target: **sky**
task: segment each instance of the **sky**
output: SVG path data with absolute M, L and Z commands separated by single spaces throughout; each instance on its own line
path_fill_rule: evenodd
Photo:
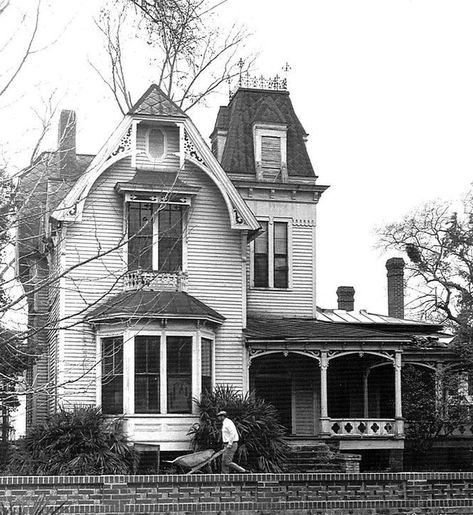
M 375 248 L 375 227 L 397 220 L 423 202 L 438 198 L 456 199 L 466 192 L 473 179 L 473 33 L 471 29 L 473 6 L 471 0 L 236 0 L 229 0 L 221 9 L 218 25 L 229 28 L 234 22 L 246 25 L 252 36 L 247 43 L 247 50 L 259 54 L 254 68 L 259 75 L 274 76 L 289 62 L 288 87 L 296 112 L 309 135 L 308 150 L 320 184 L 330 185 L 318 204 L 317 260 L 318 264 L 317 301 L 321 307 L 336 307 L 336 287 L 351 284 L 355 289 L 355 308 L 380 313 L 387 313 L 385 255 Z M 89 64 L 103 65 L 102 43 L 92 20 L 102 0 L 45 0 L 46 4 L 41 21 L 40 40 L 44 48 L 29 61 L 19 77 L 15 88 L 0 106 L 0 138 L 8 138 L 15 151 L 11 160 L 27 161 L 29 146 L 35 135 L 35 111 L 39 110 L 39 98 L 47 99 L 52 89 L 57 88 L 55 97 L 62 108 L 75 109 L 78 115 L 78 151 L 95 154 L 119 121 L 120 115 L 106 88 Z M 205 138 L 210 134 L 218 107 L 227 103 L 227 89 L 190 113 Z M 136 99 L 148 88 L 150 74 L 138 50 L 129 63 L 132 91 Z M 53 134 L 45 143 L 54 149 Z M 16 40 L 19 49 L 23 43 L 20 32 Z

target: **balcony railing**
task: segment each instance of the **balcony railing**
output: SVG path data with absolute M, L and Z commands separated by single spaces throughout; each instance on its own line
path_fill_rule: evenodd
M 345 437 L 352 436 L 383 437 L 390 437 L 398 435 L 397 422 L 395 419 L 385 419 L 371 418 L 367 419 L 361 418 L 357 419 L 351 418 L 343 418 L 337 419 L 331 418 L 329 420 L 330 436 L 341 436 Z
M 187 291 L 187 282 L 188 278 L 187 273 L 182 272 L 170 273 L 137 270 L 135 271 L 126 272 L 124 279 L 124 287 L 125 291 L 138 290 L 165 291 Z

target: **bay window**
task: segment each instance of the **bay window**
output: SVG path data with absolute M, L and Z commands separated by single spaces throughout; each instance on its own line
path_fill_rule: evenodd
M 101 338 L 102 365 L 101 370 L 101 401 L 103 414 L 111 415 L 131 414 L 140 415 L 192 414 L 193 410 L 193 398 L 200 396 L 201 392 L 211 389 L 213 382 L 212 376 L 213 364 L 213 339 L 199 336 L 194 327 L 194 333 L 180 334 L 176 331 L 171 334 L 160 331 L 156 334 L 143 334 L 126 331 L 123 336 Z

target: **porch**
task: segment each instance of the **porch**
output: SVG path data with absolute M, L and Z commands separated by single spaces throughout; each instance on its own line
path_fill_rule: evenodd
M 274 405 L 279 412 L 281 423 L 286 427 L 288 436 L 295 441 L 328 440 L 339 442 L 340 448 L 354 448 L 347 444 L 349 439 L 357 441 L 355 448 L 402 447 L 404 435 L 404 423 L 401 404 L 401 350 L 384 351 L 371 349 L 357 350 L 320 350 L 310 349 L 306 347 L 287 350 L 249 348 L 249 389 Z

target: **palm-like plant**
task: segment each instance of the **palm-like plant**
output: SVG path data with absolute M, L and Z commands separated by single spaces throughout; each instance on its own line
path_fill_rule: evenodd
M 236 425 L 240 439 L 236 459 L 243 467 L 264 472 L 281 472 L 287 457 L 288 447 L 284 440 L 285 428 L 279 423 L 279 416 L 274 406 L 251 394 L 242 395 L 234 387 L 227 385 L 219 385 L 212 391 L 203 392 L 201 399 L 195 401 L 199 409 L 200 419 L 198 423 L 191 427 L 189 433 L 192 437 L 193 446 L 196 450 L 212 448 L 216 450 L 222 447 L 221 432 L 221 425 L 216 416 L 220 410 L 225 410 Z
M 98 408 L 92 407 L 74 407 L 72 411 L 61 409 L 46 422 L 32 428 L 20 443 L 10 463 L 10 471 L 17 474 L 62 475 L 127 474 L 132 470 L 135 457 L 134 449 L 129 446 L 124 432 L 119 421 L 108 421 Z

